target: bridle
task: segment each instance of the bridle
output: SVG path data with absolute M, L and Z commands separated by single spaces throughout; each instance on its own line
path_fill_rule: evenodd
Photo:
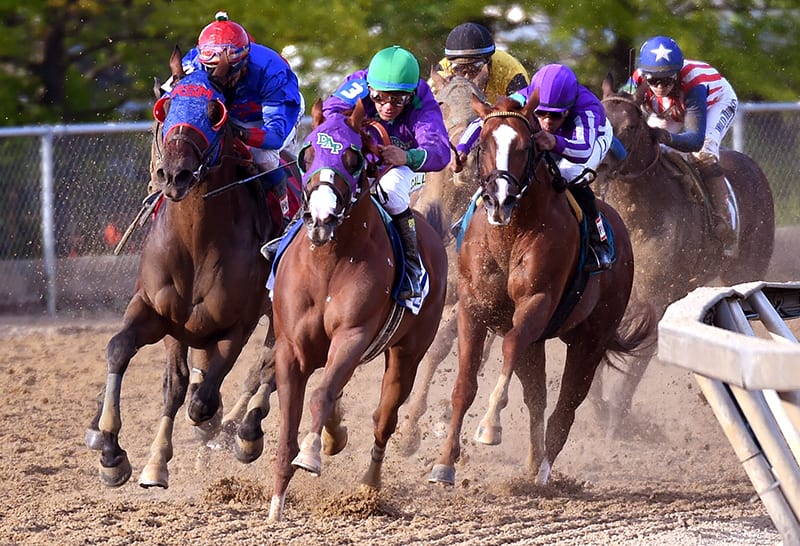
M 192 185 L 199 182 L 214 168 L 219 167 L 220 163 L 222 146 L 221 146 L 224 129 L 220 128 L 215 134 L 213 139 L 203 151 L 197 143 L 196 138 L 192 138 L 190 131 L 197 132 L 185 125 L 178 125 L 169 131 L 164 140 L 164 147 L 173 142 L 185 142 L 190 145 L 199 160 L 199 165 L 192 173 Z
M 522 120 L 529 133 L 529 146 L 524 170 L 522 174 L 522 180 L 518 179 L 514 174 L 507 170 L 494 168 L 481 182 L 484 198 L 487 194 L 486 189 L 488 185 L 500 179 L 503 179 L 518 188 L 518 193 L 511 196 L 517 203 L 527 191 L 531 183 L 538 180 L 535 173 L 537 165 L 545 155 L 550 156 L 543 151 L 537 154 L 533 136 L 534 130 L 529 119 L 519 112 L 513 111 L 494 111 L 486 115 L 483 119 L 484 122 L 489 119 L 494 118 L 516 118 Z
M 652 161 L 639 172 L 621 173 L 617 168 L 609 174 L 614 178 L 621 180 L 627 180 L 634 179 L 651 174 L 661 159 L 661 146 L 656 146 L 656 153 Z M 631 105 L 635 108 L 641 121 L 644 122 L 644 114 L 639 104 L 630 98 L 623 96 L 614 95 L 605 98 L 601 101 L 604 105 L 611 102 L 617 102 Z M 634 151 L 640 146 L 642 142 L 646 143 L 648 142 L 638 138 L 631 150 L 628 150 L 628 157 L 634 156 Z M 627 158 L 618 163 L 621 168 L 629 158 Z

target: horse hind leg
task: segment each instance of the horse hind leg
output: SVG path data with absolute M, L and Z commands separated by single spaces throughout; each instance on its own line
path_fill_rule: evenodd
M 173 338 L 169 337 L 164 340 L 167 353 L 167 365 L 164 372 L 163 385 L 163 402 L 164 406 L 157 433 L 151 445 L 149 458 L 140 475 L 139 485 L 144 488 L 157 487 L 168 488 L 169 482 L 168 462 L 172 459 L 174 450 L 172 441 L 175 417 L 186 396 L 189 380 L 188 362 L 187 361 L 188 347 Z

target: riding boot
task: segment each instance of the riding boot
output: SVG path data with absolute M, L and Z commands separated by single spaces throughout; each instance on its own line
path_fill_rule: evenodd
M 284 228 L 281 233 L 281 235 L 269 241 L 262 246 L 260 250 L 261 253 L 268 262 L 273 262 L 281 242 L 283 238 L 302 217 L 302 209 L 299 209 L 291 220 L 284 219 Z
M 610 269 L 612 262 L 611 251 L 604 227 L 602 218 L 597 209 L 594 193 L 588 185 L 582 186 L 570 186 L 570 190 L 581 206 L 588 219 L 588 227 L 589 245 L 596 259 L 593 261 L 589 260 L 584 265 L 584 271 L 591 272 Z
M 714 221 L 713 231 L 717 239 L 728 249 L 734 245 L 736 240 L 728 208 L 728 189 L 723 170 L 716 160 L 712 164 L 700 166 L 699 169 L 707 188 L 712 210 L 712 214 Z
M 398 299 L 405 300 L 422 296 L 421 282 L 422 268 L 418 248 L 414 216 L 410 209 L 406 210 L 396 215 L 392 215 L 393 222 L 399 234 L 404 250 L 406 276 L 409 282 L 408 287 L 402 286 L 401 290 L 398 294 Z

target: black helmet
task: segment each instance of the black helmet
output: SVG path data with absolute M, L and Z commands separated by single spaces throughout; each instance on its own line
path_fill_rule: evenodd
M 495 49 L 494 41 L 491 34 L 487 28 L 481 24 L 469 22 L 456 26 L 449 34 L 446 40 L 445 47 L 445 55 L 447 59 L 466 58 L 477 58 L 488 57 L 494 53 Z

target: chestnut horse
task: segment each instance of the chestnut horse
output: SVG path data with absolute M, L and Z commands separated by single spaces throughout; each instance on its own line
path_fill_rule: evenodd
M 154 116 L 163 123 L 162 162 L 155 177 L 165 197 L 153 220 L 142 251 L 135 293 L 126 309 L 121 330 L 110 339 L 107 348 L 107 381 L 100 415 L 87 432 L 87 445 L 101 448 L 100 479 L 107 486 L 121 486 L 131 476 L 131 465 L 118 440 L 121 427 L 120 396 L 123 375 L 138 349 L 163 339 L 167 354 L 163 388 L 164 406 L 159 429 L 152 445 L 150 459 L 141 472 L 140 485 L 168 487 L 168 462 L 173 454 L 172 437 L 175 415 L 189 393 L 187 416 L 193 424 L 219 425 L 212 417 L 219 416 L 221 384 L 263 314 L 271 311 L 265 285 L 269 265 L 258 252 L 261 243 L 276 235 L 281 226 L 272 223 L 263 193 L 256 185 L 229 191 L 206 201 L 205 194 L 242 178 L 249 160 L 238 151 L 228 120 L 223 96 L 203 70 L 184 75 L 177 47 L 169 62 L 176 83 L 170 95 L 156 102 Z M 228 64 L 220 63 L 218 70 L 224 74 Z M 191 370 L 187 359 L 191 348 Z
M 379 489 L 385 448 L 398 422 L 398 409 L 413 387 L 417 367 L 435 335 L 443 309 L 447 279 L 447 259 L 441 237 L 419 213 L 415 213 L 420 254 L 429 280 L 428 296 L 412 310 L 400 306 L 391 295 L 398 274 L 392 245 L 382 214 L 370 197 L 361 130 L 364 112 L 360 101 L 350 116 L 336 114 L 324 120 L 319 99 L 312 109 L 313 130 L 299 156 L 299 165 L 304 166 L 303 220 L 307 237 L 296 236 L 279 258 L 273 288 L 277 393 L 282 414 L 274 471 L 274 484 L 269 515 L 270 521 L 282 520 L 286 490 L 297 467 L 318 475 L 321 471 L 321 449 L 331 456 L 344 448 L 347 440 L 346 429 L 340 426 L 339 398 L 357 366 L 383 353 L 385 366 L 378 407 L 373 415 L 374 438 L 369 467 L 361 482 L 368 487 Z M 310 395 L 310 431 L 298 446 L 298 434 L 306 386 L 312 372 L 323 367 L 320 384 Z
M 628 152 L 623 161 L 609 154 L 599 169 L 595 187 L 601 197 L 618 210 L 630 232 L 637 259 L 634 286 L 634 297 L 652 304 L 660 318 L 668 305 L 699 286 L 717 281 L 727 285 L 763 279 L 772 255 L 774 240 L 774 216 L 773 199 L 768 180 L 757 164 L 749 157 L 737 151 L 721 149 L 720 162 L 730 186 L 729 207 L 737 237 L 736 252 L 732 255 L 726 254 L 721 243 L 714 237 L 707 202 L 689 175 L 674 167 L 659 144 L 651 139 L 646 117 L 641 108 L 643 96 L 613 92 L 613 83 L 609 77 L 603 83 L 603 103 L 616 135 Z M 624 368 L 626 372 L 616 378 L 603 375 L 601 381 L 621 382 L 618 388 L 604 388 L 612 393 L 607 404 L 598 399 L 610 435 L 618 430 L 621 420 L 628 414 L 635 390 L 655 349 L 654 343 L 649 354 L 631 361 Z M 670 151 L 670 157 L 679 155 Z
M 460 456 L 463 419 L 478 391 L 478 371 L 488 331 L 502 335 L 503 364 L 500 376 L 490 396 L 488 409 L 476 433 L 476 441 L 493 446 L 501 443 L 500 411 L 506 406 L 512 373 L 519 377 L 530 418 L 530 442 L 527 469 L 540 485 L 548 482 L 552 464 L 566 442 L 578 406 L 585 399 L 599 363 L 611 356 L 628 354 L 636 350 L 655 326 L 654 315 L 645 305 L 623 322 L 633 280 L 633 254 L 626 228 L 618 214 L 604 202 L 597 203 L 612 230 L 616 261 L 610 270 L 588 275 L 581 270 L 586 251 L 579 222 L 566 194 L 554 188 L 552 159 L 536 148 L 533 134 L 541 129 L 533 113 L 539 102 L 537 91 L 523 108 L 511 99 L 501 98 L 493 108 L 473 98 L 473 106 L 484 121 L 479 143 L 479 163 L 483 204 L 487 214 L 476 214 L 468 226 L 459 255 L 458 310 L 459 371 L 452 393 L 452 414 L 448 435 L 428 481 L 454 485 L 455 463 Z M 558 401 L 544 428 L 547 388 L 545 373 L 545 340 L 557 336 L 568 346 Z
M 437 335 L 420 365 L 417 382 L 406 405 L 406 413 L 398 428 L 399 450 L 407 457 L 418 450 L 421 439 L 419 421 L 427 410 L 427 400 L 433 376 L 440 363 L 448 357 L 453 349 L 456 337 L 457 268 L 449 268 L 446 305 Z M 441 171 L 426 173 L 423 188 L 414 194 L 414 208 L 431 221 L 440 220 L 438 230 L 448 234 L 450 226 L 464 214 L 478 185 L 477 153 L 473 150 L 460 172 L 455 173 L 448 167 Z M 484 101 L 484 95 L 473 82 L 465 78 L 456 76 L 445 79 L 436 70 L 431 69 L 432 88 L 441 108 L 451 145 L 455 147 L 466 128 L 477 115 L 470 104 L 473 95 Z M 449 236 L 446 245 L 449 264 L 457 263 L 456 239 Z

